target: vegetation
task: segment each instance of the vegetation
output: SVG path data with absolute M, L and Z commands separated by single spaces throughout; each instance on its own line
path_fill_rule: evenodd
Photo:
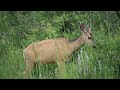
M 25 63 L 23 57 L 23 49 L 30 44 L 41 40 L 53 38 L 64 37 L 70 40 L 77 38 L 81 33 L 80 34 L 79 24 L 82 22 L 91 27 L 97 47 L 95 49 L 87 46 L 87 45 L 83 46 L 77 51 L 73 54 L 71 60 L 68 62 L 66 62 L 66 72 L 64 73 L 65 77 L 60 77 L 62 78 L 73 79 L 119 79 L 120 77 L 120 19 L 116 13 L 117 12 L 111 11 L 86 11 L 88 12 L 82 11 L 1 11 L 0 14 L 0 78 L 3 79 L 22 79 L 24 78 L 22 73 L 25 69 Z M 57 71 L 57 65 L 55 64 L 49 64 L 43 65 L 39 63 L 36 63 L 35 68 L 32 73 L 31 75 L 31 79 L 58 79 L 60 78 Z

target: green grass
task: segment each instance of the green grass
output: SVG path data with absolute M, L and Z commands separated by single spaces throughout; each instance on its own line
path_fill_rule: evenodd
M 96 48 L 93 48 L 86 45 L 82 46 L 79 50 L 72 54 L 72 57 L 70 61 L 65 63 L 66 70 L 63 77 L 60 77 L 59 74 L 57 67 L 57 64 L 49 64 L 43 65 L 38 62 L 36 64 L 34 70 L 33 70 L 30 78 L 33 79 L 84 79 L 120 79 L 120 33 L 118 32 L 120 28 L 114 28 L 110 27 L 108 28 L 104 28 L 104 25 L 101 20 L 101 16 L 94 14 L 93 13 L 93 17 L 100 23 L 101 23 L 99 27 L 99 24 L 93 27 L 93 33 L 96 44 Z M 12 27 L 11 25 L 9 29 L 9 25 L 7 21 L 5 21 L 7 17 L 0 23 L 1 32 L 8 32 L 8 35 L 2 35 L 2 37 L 0 37 L 0 78 L 3 79 L 24 79 L 23 74 L 22 74 L 25 69 L 25 63 L 23 57 L 23 49 L 28 45 L 33 42 L 49 38 L 55 38 L 60 37 L 61 33 L 65 38 L 70 39 L 72 39 L 77 38 L 80 32 L 78 28 L 75 31 L 69 32 L 60 33 L 57 24 L 55 23 L 54 23 L 57 27 L 53 26 L 52 25 L 50 21 L 44 28 L 43 27 L 39 27 L 39 25 L 34 27 L 34 25 L 29 27 L 25 24 L 20 24 L 20 26 L 18 26 Z M 90 18 L 88 14 L 84 14 L 86 15 L 81 15 L 81 17 L 76 17 L 76 18 L 81 20 L 81 19 L 86 22 L 84 18 L 88 19 Z M 41 20 L 37 19 L 37 15 L 42 18 L 40 15 L 43 15 L 39 13 L 40 14 L 36 14 L 36 23 L 35 25 Z M 54 17 L 57 22 L 58 19 L 59 23 L 62 23 L 62 21 L 57 15 L 56 17 Z M 44 25 L 44 24 L 49 21 L 43 21 L 45 22 L 40 25 Z M 28 25 L 32 24 L 29 21 Z M 48 26 L 47 30 L 43 29 L 46 28 L 47 27 Z M 96 18 L 99 16 L 99 19 Z M 39 30 L 42 29 L 42 31 Z M 21 32 L 18 31 L 21 30 Z M 33 15 L 34 16 L 35 12 Z M 92 13 L 91 16 L 92 18 Z
M 94 36 L 96 36 L 96 43 L 97 47 L 96 48 L 92 48 L 86 45 L 82 46 L 79 50 L 74 53 L 72 58 L 71 61 L 67 62 L 66 63 L 66 72 L 64 73 L 66 77 L 62 77 L 64 78 L 71 79 L 118 79 L 120 75 L 119 74 L 120 54 L 119 56 L 120 50 L 119 51 L 120 45 L 119 47 L 120 43 L 119 41 L 120 39 L 119 35 L 117 35 L 113 36 L 112 34 L 108 36 L 104 35 L 103 31 L 99 32 L 96 31 Z M 20 78 L 24 78 L 22 75 L 23 70 L 24 72 L 25 67 L 25 63 L 22 56 L 22 49 L 19 49 L 15 47 L 10 43 L 6 44 L 5 44 L 7 48 L 5 52 L 7 52 L 2 55 L 3 56 L 0 62 L 0 78 L 8 78 L 8 79 L 12 78 L 16 79 Z M 37 63 L 36 67 L 32 72 L 32 79 L 55 79 L 59 78 L 58 75 L 57 69 L 57 65 L 55 63 L 54 65 L 52 64 L 42 65 L 38 63 Z M 4 44 L 3 41 L 2 44 Z M 99 37 L 100 36 L 102 37 Z

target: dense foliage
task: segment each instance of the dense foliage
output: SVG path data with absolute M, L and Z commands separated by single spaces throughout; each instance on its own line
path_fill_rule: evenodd
M 53 38 L 64 37 L 70 40 L 77 38 L 81 33 L 80 34 L 79 24 L 82 22 L 92 28 L 92 30 L 97 47 L 96 49 L 91 48 L 87 46 L 84 46 L 79 50 L 74 53 L 71 61 L 66 63 L 66 67 L 67 71 L 65 74 L 67 79 L 68 78 L 82 78 L 80 79 L 87 78 L 100 78 L 106 79 L 110 78 L 112 79 L 116 79 L 120 78 L 120 19 L 116 13 L 115 11 L 1 11 L 0 14 L 0 78 L 23 78 L 22 72 L 24 71 L 25 67 L 25 63 L 23 59 L 22 52 L 23 54 L 23 49 L 30 44 L 41 40 Z M 60 78 L 57 75 L 56 68 L 57 68 L 56 64 L 52 65 L 40 65 L 39 64 L 40 68 L 35 69 L 31 78 Z

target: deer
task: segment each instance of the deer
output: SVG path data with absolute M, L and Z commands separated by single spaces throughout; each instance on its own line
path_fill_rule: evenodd
M 92 33 L 91 28 L 86 27 L 83 22 L 82 24 L 81 22 L 80 26 L 79 26 L 82 33 L 81 35 L 74 40 L 67 40 L 66 38 L 62 37 L 54 39 L 48 39 L 37 42 L 35 42 L 31 44 L 23 50 L 23 54 L 24 60 L 26 64 L 26 68 L 24 72 L 24 74 L 26 74 L 30 73 L 33 68 L 34 64 L 38 61 L 42 64 L 52 64 L 56 63 L 58 67 L 58 68 L 60 71 L 64 70 L 65 66 L 65 62 L 70 60 L 69 58 L 72 54 L 74 52 L 78 50 L 82 45 L 87 44 L 92 47 L 95 48 L 96 46 L 94 42 Z

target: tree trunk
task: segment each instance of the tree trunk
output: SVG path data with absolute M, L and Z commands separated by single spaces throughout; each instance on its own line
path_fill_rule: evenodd
M 116 13 L 120 19 L 120 11 L 116 11 Z

